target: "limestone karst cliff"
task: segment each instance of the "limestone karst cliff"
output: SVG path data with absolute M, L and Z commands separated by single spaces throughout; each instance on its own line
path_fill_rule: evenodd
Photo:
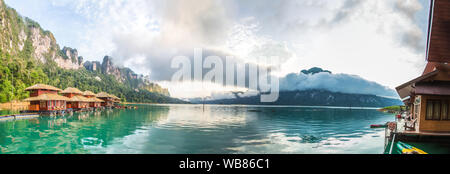
M 27 97 L 28 93 L 24 90 L 27 86 L 36 83 L 48 83 L 53 85 L 62 87 L 69 85 L 76 87 L 89 89 L 93 91 L 99 90 L 105 86 L 112 84 L 116 84 L 111 92 L 116 92 L 116 95 L 132 99 L 127 101 L 143 102 L 155 102 L 176 101 L 163 96 L 169 96 L 168 90 L 163 88 L 155 83 L 151 83 L 150 80 L 142 75 L 137 74 L 129 68 L 119 66 L 114 64 L 112 57 L 105 56 L 103 62 L 93 61 L 88 61 L 79 53 L 77 49 L 66 46 L 61 48 L 53 34 L 49 31 L 43 29 L 38 23 L 27 17 L 22 16 L 14 9 L 9 7 L 5 4 L 4 0 L 0 0 L 0 56 L 1 64 L 6 66 L 0 67 L 0 102 L 15 100 L 19 100 Z M 129 91 L 141 91 L 141 94 L 133 94 Z M 91 78 L 96 80 L 90 83 Z M 102 82 L 98 85 L 95 81 Z M 148 99 L 142 96 L 148 96 Z M 154 93 L 159 95 L 149 94 Z

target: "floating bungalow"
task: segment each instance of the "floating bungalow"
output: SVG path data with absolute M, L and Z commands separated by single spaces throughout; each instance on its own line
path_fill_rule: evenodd
M 404 98 L 405 105 L 408 106 L 409 110 L 407 115 L 409 120 L 406 124 L 407 131 L 416 133 L 425 132 L 449 132 L 450 136 L 450 116 L 449 112 L 450 90 L 450 65 L 442 63 L 429 63 L 423 75 L 404 84 L 396 88 L 400 97 Z M 433 71 L 428 72 L 428 68 Z
M 113 103 L 117 104 L 118 102 L 119 104 L 121 99 L 116 96 L 112 94 L 110 94 L 111 98 L 113 99 Z
M 114 97 L 109 94 L 105 92 L 101 92 L 97 94 L 96 97 L 104 101 L 100 104 L 104 107 L 114 107 L 114 103 L 116 102 L 116 98 L 115 100 Z
M 67 112 L 78 111 L 84 111 L 100 109 L 105 108 L 126 108 L 115 106 L 120 102 L 120 98 L 114 95 L 103 92 L 96 94 L 90 91 L 85 91 L 83 92 L 76 88 L 69 87 L 64 90 L 48 85 L 42 84 L 37 84 L 25 89 L 30 92 L 30 97 L 24 100 L 30 103 L 27 110 L 20 111 L 25 114 L 19 115 L 13 115 L 2 117 L 2 119 L 11 118 L 17 118 L 28 117 L 29 113 L 34 113 L 33 117 L 40 114 L 49 115 L 54 115 L 63 114 Z
M 426 57 L 427 64 L 422 75 L 399 86 L 396 89 L 399 95 L 407 107 L 407 111 L 404 114 L 404 119 L 401 119 L 396 122 L 389 123 L 389 129 L 387 137 L 390 143 L 390 148 L 389 153 L 393 152 L 394 144 L 400 146 L 404 142 L 431 142 L 441 144 L 450 143 L 450 115 L 449 111 L 450 103 L 450 65 L 448 64 L 450 61 L 450 30 L 447 29 L 450 22 L 450 2 L 442 0 L 432 0 L 431 3 L 428 39 Z M 411 152 L 411 148 L 403 148 L 402 152 Z M 417 154 L 421 151 L 413 151 Z
M 104 102 L 104 101 L 96 97 L 95 98 L 96 94 L 90 91 L 85 91 L 84 93 L 83 91 L 83 96 L 86 97 L 89 101 L 89 107 L 93 108 L 97 108 L 101 107 L 101 103 Z
M 83 96 L 83 92 L 82 92 L 76 88 L 69 87 L 64 90 L 65 91 L 59 92 L 63 95 L 68 98 L 69 98 L 67 101 L 67 108 L 70 108 L 76 110 L 80 110 L 84 109 L 89 108 L 89 103 L 91 100 Z
M 40 84 L 36 84 L 36 85 L 26 88 L 25 90 L 30 92 L 30 98 L 24 100 L 30 102 L 29 109 L 29 111 L 35 112 L 50 111 L 57 111 L 66 110 L 66 102 L 69 98 L 62 96 L 58 95 L 58 92 L 62 90 L 61 89 L 48 85 Z

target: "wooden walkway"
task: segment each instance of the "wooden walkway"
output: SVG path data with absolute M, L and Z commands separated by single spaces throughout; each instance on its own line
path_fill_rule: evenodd
M 414 142 L 425 142 L 432 143 L 445 144 L 449 144 L 450 146 L 450 132 L 439 132 L 419 131 L 418 129 L 414 130 L 406 130 L 404 126 L 407 121 L 404 119 L 396 119 L 397 126 L 395 130 L 393 131 L 389 130 L 389 128 L 385 128 L 385 147 L 391 142 L 393 137 L 395 137 L 395 141 Z M 417 129 L 417 124 L 416 127 Z
M 13 114 L 0 116 L 0 121 L 10 120 L 17 119 L 15 120 L 20 119 L 36 118 L 40 116 L 38 113 L 23 113 L 19 114 Z
M 406 120 L 402 119 L 398 120 L 396 120 L 397 124 L 397 129 L 390 135 L 389 136 L 387 140 L 391 142 L 391 138 L 389 138 L 395 134 L 396 138 L 396 141 L 417 142 L 430 142 L 443 144 L 449 144 L 450 142 L 450 132 L 437 132 L 419 131 L 417 128 L 417 124 L 416 126 L 416 130 L 406 130 L 404 127 Z
M 396 133 L 402 135 L 410 135 L 427 136 L 450 136 L 450 132 L 437 132 L 423 131 L 419 131 L 417 128 L 417 124 L 415 130 L 407 130 L 404 128 L 405 122 L 409 122 L 404 119 L 399 119 L 401 120 L 397 120 L 397 129 Z

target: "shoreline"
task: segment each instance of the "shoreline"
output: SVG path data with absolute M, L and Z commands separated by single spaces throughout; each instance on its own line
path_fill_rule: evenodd
M 211 106 L 226 106 L 230 107 L 241 106 L 260 107 L 271 108 L 281 108 L 285 107 L 290 108 L 323 108 L 342 109 L 353 109 L 357 110 L 360 109 L 379 110 L 379 111 L 383 108 L 379 107 L 356 107 L 336 106 L 317 106 L 297 105 L 260 105 L 240 104 L 201 104 L 197 103 L 181 104 L 161 103 L 120 103 L 123 104 L 128 104 L 147 105 L 191 105 L 196 106 L 200 105 Z
M 378 109 L 381 112 L 383 112 L 395 114 L 399 114 L 407 109 L 406 108 L 405 106 L 388 106 L 390 107 L 386 107 Z
M 375 109 L 381 112 L 396 113 L 395 110 L 377 107 L 352 107 L 332 106 L 312 106 L 282 105 L 250 105 L 230 104 L 206 104 L 204 105 L 229 106 L 250 106 L 271 107 L 295 107 L 316 108 L 326 108 L 347 109 Z M 12 101 L 14 102 L 0 103 L 0 111 L 4 110 L 14 110 L 12 111 L 21 110 L 25 110 L 29 107 L 29 102 L 17 101 Z M 121 105 L 164 105 L 168 104 L 171 105 L 168 103 L 147 103 L 127 102 L 122 102 Z M 201 105 L 202 104 L 198 104 L 190 103 L 191 104 L 186 104 L 189 105 Z M 180 105 L 186 105 L 185 103 Z M 12 105 L 12 109 L 11 108 Z
M 141 104 L 139 105 L 146 104 L 162 104 L 160 103 L 142 103 L 128 102 L 121 102 L 120 104 L 126 105 L 135 104 L 139 104 L 137 105 Z

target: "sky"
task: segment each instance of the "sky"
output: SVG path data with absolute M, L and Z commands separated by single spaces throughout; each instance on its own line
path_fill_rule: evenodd
M 379 95 L 392 93 L 392 89 L 420 75 L 425 67 L 425 50 L 429 8 L 429 0 L 276 0 L 197 0 L 193 1 L 171 0 L 5 0 L 6 4 L 16 9 L 19 13 L 40 23 L 43 28 L 52 32 L 60 45 L 75 48 L 84 59 L 101 61 L 106 54 L 112 56 L 116 65 L 130 67 L 139 74 L 150 75 L 150 79 L 168 88 L 172 96 L 184 98 L 210 94 L 227 88 L 216 84 L 203 85 L 201 90 L 188 92 L 182 90 L 188 88 L 196 88 L 199 84 L 194 83 L 181 85 L 170 82 L 170 77 L 175 70 L 169 70 L 172 57 L 180 55 L 192 56 L 195 48 L 202 48 L 207 54 L 223 56 L 232 56 L 241 62 L 254 62 L 258 56 L 278 56 L 282 63 L 275 73 L 283 80 L 302 80 L 302 85 L 320 76 L 291 78 L 302 70 L 317 67 L 332 71 L 334 76 L 320 75 L 321 78 L 327 78 L 330 83 L 311 83 L 325 86 L 340 85 L 332 80 L 352 77 L 348 82 L 354 82 L 363 79 L 367 89 L 376 86 L 377 90 L 386 88 L 385 92 L 375 93 Z M 280 84 L 284 86 L 297 86 L 288 84 Z

